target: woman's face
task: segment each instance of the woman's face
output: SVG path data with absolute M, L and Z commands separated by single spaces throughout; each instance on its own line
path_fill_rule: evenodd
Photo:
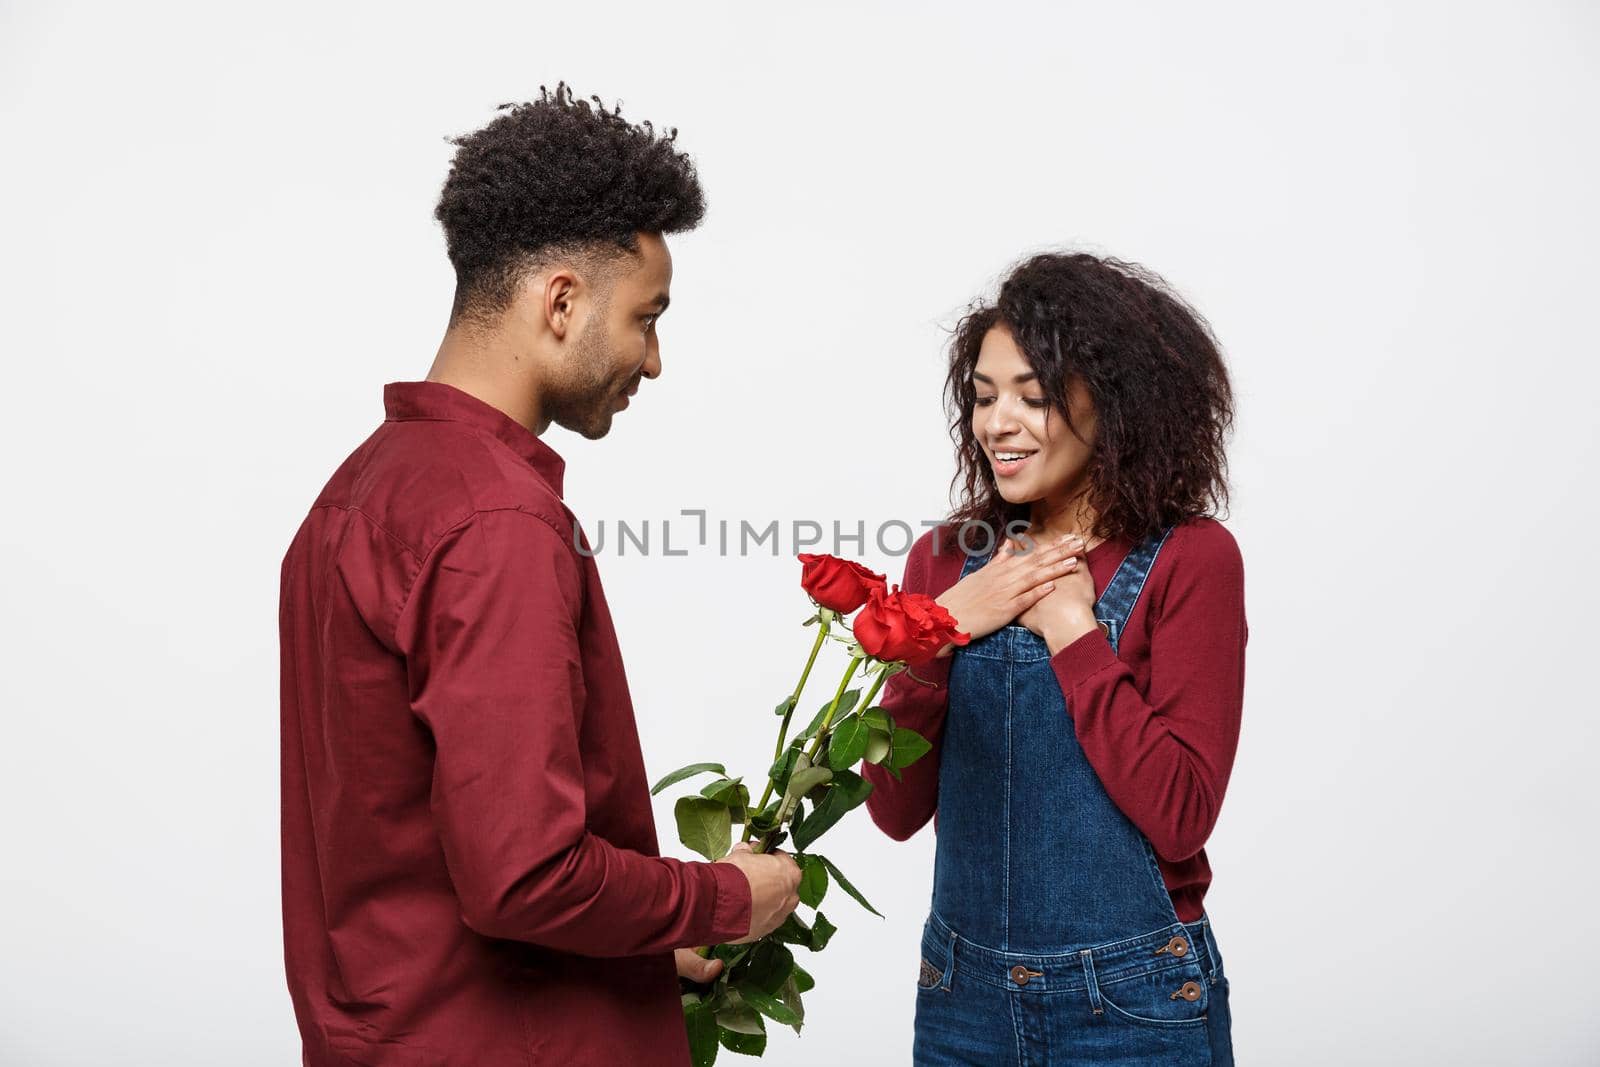
M 1090 457 L 1096 427 L 1093 406 L 1086 389 L 1076 377 L 1069 379 L 1068 394 L 1072 419 L 1083 439 L 1071 432 L 1060 410 L 1050 403 L 1008 328 L 997 324 L 985 334 L 973 374 L 975 394 L 971 429 L 989 461 L 1001 496 L 1011 504 L 1030 503 L 1077 493 Z

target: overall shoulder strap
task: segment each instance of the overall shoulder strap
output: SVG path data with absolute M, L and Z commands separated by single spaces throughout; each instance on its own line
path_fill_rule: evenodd
M 1094 610 L 1096 619 L 1106 627 L 1108 639 L 1114 651 L 1118 649 L 1122 632 L 1143 588 L 1160 550 L 1175 527 L 1170 525 L 1159 533 L 1134 546 L 1128 553 L 1095 604 Z

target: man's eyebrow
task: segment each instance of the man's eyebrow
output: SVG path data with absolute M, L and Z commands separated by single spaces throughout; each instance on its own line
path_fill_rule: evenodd
M 664 313 L 670 304 L 670 298 L 667 293 L 663 292 L 657 295 L 652 302 L 657 308 L 657 314 Z
M 1029 371 L 1018 375 L 1012 380 L 1016 383 L 1023 383 L 1037 378 L 1037 373 L 1033 371 Z M 992 385 L 993 381 L 990 377 L 974 371 L 972 376 L 975 380 Z

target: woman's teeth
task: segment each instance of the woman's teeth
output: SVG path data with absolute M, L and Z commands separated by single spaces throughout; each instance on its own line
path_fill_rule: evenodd
M 1034 454 L 1033 452 L 997 451 L 993 453 L 994 459 L 994 467 L 997 475 L 1004 477 L 1016 474 L 1024 464 L 1026 460 Z

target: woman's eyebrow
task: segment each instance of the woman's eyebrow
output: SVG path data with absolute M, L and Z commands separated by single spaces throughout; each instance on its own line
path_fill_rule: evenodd
M 1023 383 L 1037 378 L 1037 373 L 1033 371 L 1029 371 L 1018 375 L 1013 378 L 1014 383 Z M 989 377 L 983 374 L 973 371 L 972 378 L 985 384 L 993 385 L 993 380 Z

